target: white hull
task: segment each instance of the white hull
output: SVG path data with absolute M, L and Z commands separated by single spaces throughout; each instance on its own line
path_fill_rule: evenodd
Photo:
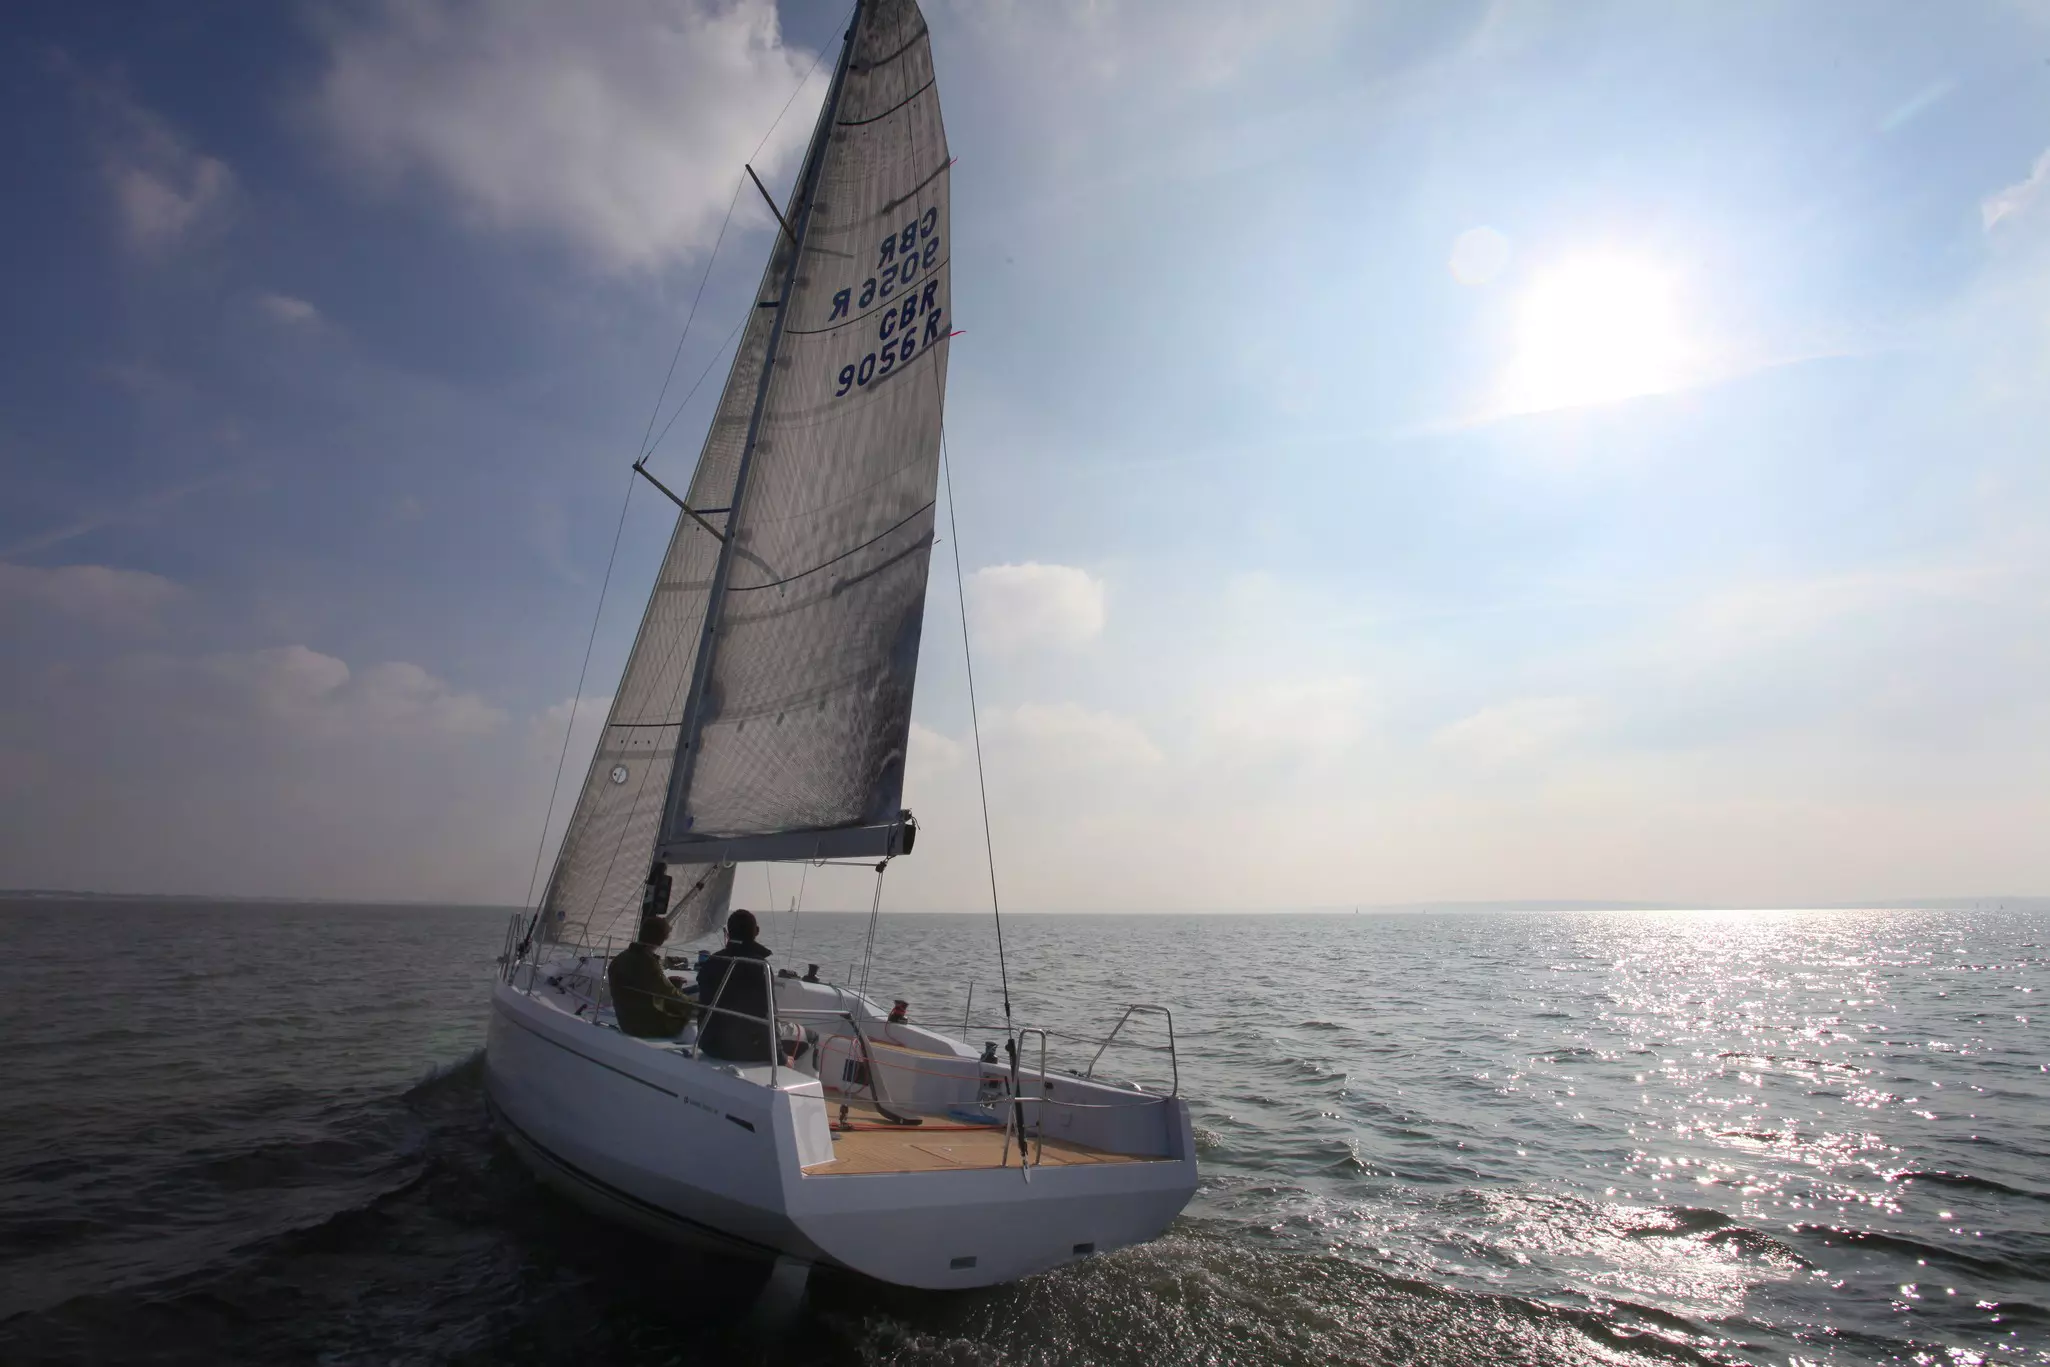
M 1013 1145 L 1006 1165 L 915 1171 L 839 1171 L 830 1113 L 839 1109 L 816 1077 L 785 1067 L 743 1066 L 691 1057 L 685 1050 L 631 1038 L 576 1014 L 574 997 L 502 983 L 494 990 L 486 1060 L 487 1095 L 511 1144 L 542 1178 L 599 1213 L 666 1237 L 728 1240 L 762 1253 L 828 1263 L 896 1284 L 924 1288 L 968 1288 L 1005 1282 L 1160 1235 L 1194 1192 L 1197 1170 L 1186 1102 L 1049 1074 L 1045 1117 L 1032 1126 L 1105 1160 L 1021 1168 Z M 905 1065 L 877 1063 L 889 1095 L 905 1102 L 944 1103 L 940 1094 L 997 1074 L 959 1045 L 950 1057 L 880 1046 L 880 1053 Z M 941 1125 L 916 1150 L 948 1150 L 949 1127 Z M 850 1056 L 825 1049 L 828 1075 Z M 919 1030 L 916 1048 L 926 1049 L 939 1038 Z M 863 1020 L 871 1039 L 886 1027 Z

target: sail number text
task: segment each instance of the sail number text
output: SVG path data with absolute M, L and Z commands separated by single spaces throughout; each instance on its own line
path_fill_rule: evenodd
M 937 297 L 938 279 L 917 280 L 920 273 L 931 273 L 943 251 L 937 229 L 937 207 L 929 209 L 880 241 L 876 274 L 865 280 L 858 293 L 852 287 L 836 291 L 828 322 L 850 316 L 852 310 L 868 311 L 880 300 L 896 300 L 880 311 L 877 339 L 881 347 L 840 368 L 835 398 L 844 396 L 908 363 L 921 347 L 934 345 L 947 335 L 943 303 Z

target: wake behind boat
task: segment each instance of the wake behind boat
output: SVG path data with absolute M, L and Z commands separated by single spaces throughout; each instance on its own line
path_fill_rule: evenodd
M 624 1029 L 607 970 L 647 913 L 683 944 L 723 922 L 740 864 L 862 862 L 877 871 L 912 850 L 917 826 L 899 805 L 935 515 L 950 317 L 949 159 L 926 26 L 914 0 L 860 0 L 687 495 L 629 658 L 538 911 L 509 926 L 504 976 L 494 989 L 486 1062 L 487 1098 L 512 1147 L 546 1180 L 601 1213 L 671 1237 L 713 1237 L 765 1254 L 832 1264 L 898 1284 L 934 1288 L 992 1285 L 1159 1235 L 1192 1195 L 1197 1175 L 1188 1106 L 1177 1094 L 1095 1079 L 1096 1059 L 1157 1005 L 1131 1004 L 1080 1074 L 1047 1068 L 1048 1028 L 1015 1026 L 1006 992 L 1003 1054 L 897 1018 L 855 987 L 772 975 L 765 960 L 730 960 L 698 985 L 697 1024 L 667 1038 Z

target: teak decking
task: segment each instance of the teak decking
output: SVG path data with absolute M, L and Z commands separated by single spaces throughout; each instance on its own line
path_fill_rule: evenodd
M 923 1126 L 888 1126 L 868 1105 L 851 1105 L 848 1120 L 860 1128 L 834 1131 L 835 1159 L 803 1168 L 808 1176 L 944 1171 L 1019 1165 L 1018 1145 L 1013 1139 L 1006 1159 L 1005 1132 L 1001 1126 L 962 1127 L 958 1123 L 932 1118 Z M 1148 1156 L 1112 1153 L 1073 1142 L 1049 1138 L 1031 1141 L 1033 1157 L 1041 1167 L 1154 1161 Z M 837 1116 L 837 1103 L 829 1103 Z

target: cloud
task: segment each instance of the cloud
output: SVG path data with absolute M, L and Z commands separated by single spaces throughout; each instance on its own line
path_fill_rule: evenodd
M 1948 97 L 1956 88 L 1956 80 L 1944 77 L 1928 85 L 1888 113 L 1878 126 L 1882 133 L 1891 133 L 1920 117 Z
M 527 723 L 528 738 L 536 756 L 552 762 L 564 754 L 563 777 L 572 790 L 580 783 L 596 749 L 598 739 L 613 702 L 612 695 L 565 698 L 531 717 Z M 565 730 L 573 725 L 574 729 L 566 752 L 564 748 Z
M 112 526 L 150 524 L 161 514 L 195 494 L 214 489 L 244 476 L 245 470 L 231 469 L 212 472 L 182 483 L 153 491 L 121 504 L 96 503 L 91 510 L 65 522 L 0 547 L 0 557 L 33 554 Z
M 111 195 L 129 246 L 141 256 L 164 257 L 223 220 L 233 200 L 237 179 L 224 161 L 199 151 L 187 137 L 162 116 L 143 106 L 115 83 L 91 79 L 60 62 L 92 116 L 102 177 Z
M 1787 641 L 1814 637 L 1840 623 L 1859 618 L 1895 619 L 1905 609 L 1972 599 L 1997 586 L 2009 573 L 1993 566 L 1969 563 L 1866 570 L 1839 574 L 1759 580 L 1732 585 L 1707 595 L 1682 621 L 1690 647 L 1712 658 Z
M 964 6 L 959 17 L 983 31 L 986 41 L 1011 51 L 1035 50 L 1042 53 L 1041 70 L 1049 80 L 1128 92 L 1134 84 L 1162 72 L 1174 73 L 1169 85 L 1180 90 L 1205 90 L 1234 83 L 1260 64 L 1325 49 L 1345 20 L 1357 17 L 1345 6 L 1320 0 L 1273 12 L 1224 0 L 1188 0 L 1168 11 L 1146 0 L 1054 6 L 1012 2 Z
M 1073 703 L 1045 704 L 1030 703 L 989 712 L 984 724 L 985 736 L 1025 755 L 1032 767 L 1059 771 L 1096 768 L 1116 770 L 1154 766 L 1162 762 L 1162 754 L 1143 728 L 1129 719 L 1113 713 L 1088 709 Z
M 2036 160 L 2026 178 L 1987 197 L 1981 204 L 1982 223 L 1985 230 L 1990 232 L 2007 220 L 2019 221 L 2029 210 L 2050 180 L 2050 150 L 2046 150 Z
M 907 768 L 915 774 L 935 775 L 950 772 L 960 766 L 965 752 L 963 746 L 945 735 L 914 721 L 910 728 L 907 750 Z
M 1105 622 L 1104 582 L 1079 568 L 1030 562 L 982 567 L 970 577 L 969 599 L 976 644 L 1002 653 L 1044 647 L 1076 648 L 1100 636 Z
M 1439 730 L 1432 739 L 1437 746 L 1470 762 L 1491 767 L 1505 765 L 1553 752 L 1587 725 L 1590 709 L 1585 700 L 1573 697 L 1532 697 L 1487 707 Z
M 130 658 L 115 665 L 117 687 L 148 693 L 164 701 L 167 724 L 266 726 L 316 740 L 466 738 L 493 733 L 507 720 L 507 714 L 475 693 L 459 691 L 417 664 L 399 661 L 377 663 L 356 671 L 342 660 L 299 644 L 282 647 L 190 657 L 161 655 Z
M 153 889 L 332 897 L 432 897 L 475 902 L 519 897 L 531 863 L 554 759 L 504 741 L 508 718 L 503 709 L 411 662 L 389 661 L 359 667 L 303 644 L 198 654 L 132 653 L 108 658 L 39 650 L 34 667 L 0 675 L 0 866 L 16 884 L 143 891 Z
M 318 309 L 310 302 L 291 296 L 274 293 L 265 293 L 258 298 L 258 306 L 272 319 L 287 326 L 303 326 L 317 324 L 321 317 Z
M 1365 680 L 1350 674 L 1330 677 L 1269 681 L 1240 691 L 1210 705 L 1202 718 L 1202 734 L 1216 747 L 1238 757 L 1250 759 L 1313 759 L 1332 755 L 1356 745 L 1367 733 L 1372 701 Z
M 389 0 L 361 20 L 338 21 L 326 34 L 329 65 L 314 102 L 318 120 L 353 165 L 383 184 L 418 176 L 450 194 L 472 222 L 490 229 L 540 233 L 566 243 L 605 271 L 657 269 L 711 244 L 733 193 L 737 171 L 774 124 L 767 166 L 799 150 L 812 119 L 800 100 L 779 124 L 778 115 L 814 62 L 783 42 L 772 0 L 655 0 L 632 6 Z
M 49 568 L 0 563 L 0 610 L 12 605 L 39 609 L 64 618 L 116 630 L 155 629 L 164 610 L 184 596 L 184 589 L 170 580 L 148 572 L 117 569 L 99 565 L 73 565 Z

